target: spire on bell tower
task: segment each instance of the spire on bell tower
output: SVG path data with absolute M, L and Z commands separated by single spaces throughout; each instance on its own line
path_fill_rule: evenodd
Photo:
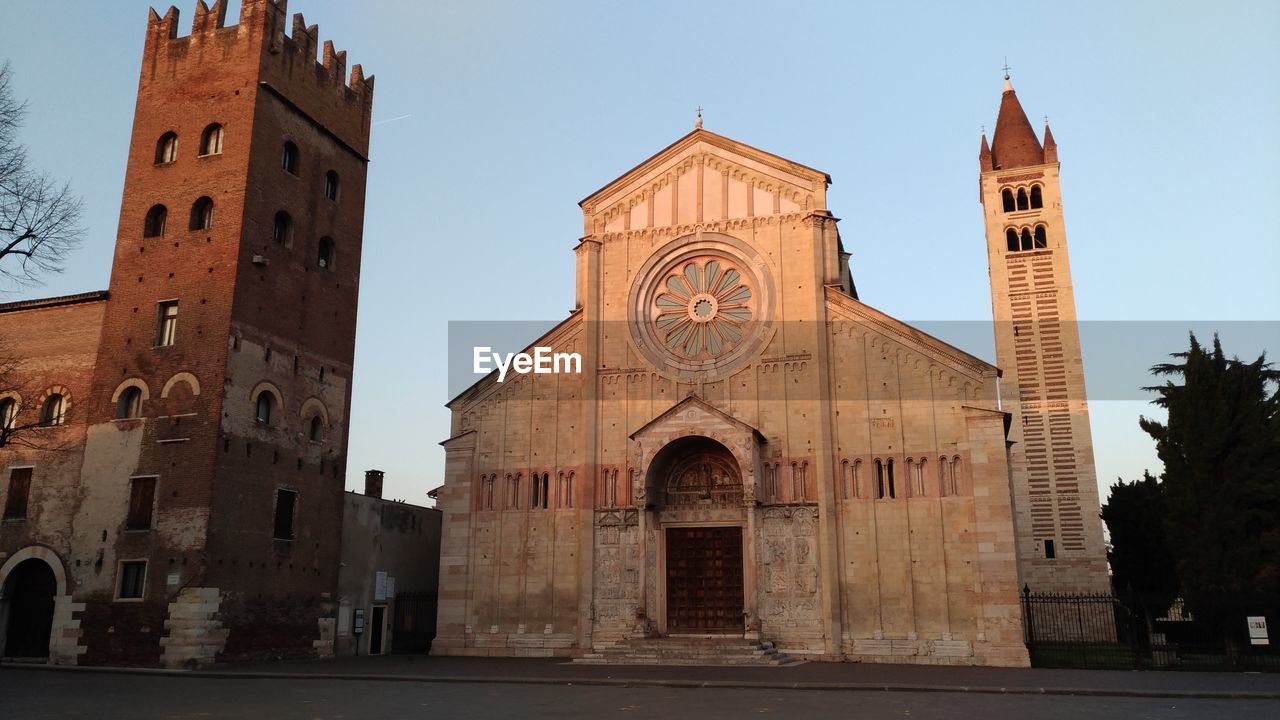
M 1058 163 L 1057 147 L 1049 125 L 1048 116 L 1045 117 L 1044 132 L 1043 150 L 1044 164 Z

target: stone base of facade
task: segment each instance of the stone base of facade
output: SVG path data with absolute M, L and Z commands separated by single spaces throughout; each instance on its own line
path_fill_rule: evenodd
M 159 640 L 163 647 L 161 662 L 165 668 L 198 668 L 213 664 L 225 645 L 228 631 L 217 618 L 222 596 L 217 588 L 192 587 L 182 589 L 168 608 L 168 617 L 165 622 L 166 636 Z
M 538 633 L 467 632 L 462 634 L 438 635 L 432 642 L 430 654 L 440 656 L 525 657 L 571 657 L 579 652 L 576 635 L 569 633 L 542 632 Z
M 842 647 L 845 659 L 852 662 L 931 665 L 967 666 L 1030 667 L 1030 662 L 1026 646 L 1021 644 L 1004 646 L 983 641 L 973 642 L 966 640 L 942 639 L 846 639 Z

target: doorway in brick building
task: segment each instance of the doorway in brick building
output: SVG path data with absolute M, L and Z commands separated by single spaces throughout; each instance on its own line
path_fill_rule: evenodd
M 57 580 L 53 571 L 47 563 L 40 559 L 32 558 L 19 563 L 9 574 L 0 590 L 0 596 L 7 605 L 7 624 L 3 656 L 14 658 L 48 658 L 54 611 L 54 598 L 57 591 Z
M 741 526 L 716 526 L 712 527 L 673 527 L 666 530 L 666 576 L 667 630 L 669 634 L 689 634 L 739 632 L 743 630 L 743 534 Z

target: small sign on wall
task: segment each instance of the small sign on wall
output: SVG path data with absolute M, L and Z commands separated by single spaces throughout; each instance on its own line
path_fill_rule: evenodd
M 394 599 L 396 591 L 395 588 L 395 576 L 388 576 L 386 583 L 386 594 L 387 598 Z
M 384 601 L 387 597 L 387 573 L 379 571 L 375 575 L 374 601 Z
M 1248 616 L 1247 620 L 1251 645 L 1269 645 L 1269 640 L 1265 616 Z
M 365 608 L 356 608 L 354 611 L 354 617 L 352 629 L 353 633 L 357 636 L 363 634 L 365 627 Z

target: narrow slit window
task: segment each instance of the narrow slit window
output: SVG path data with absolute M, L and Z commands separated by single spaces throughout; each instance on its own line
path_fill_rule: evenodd
M 211 198 L 205 196 L 196 200 L 192 207 L 190 216 L 189 229 L 195 231 L 208 230 L 212 228 L 213 218 L 213 210 L 214 204 Z
M 10 397 L 0 399 L 0 430 L 8 430 L 13 428 L 16 418 L 18 410 L 18 405 L 15 399 Z
M 177 145 L 177 135 L 173 132 L 166 132 L 157 142 L 155 160 L 155 164 L 159 165 L 172 163 L 176 161 Z
M 282 147 L 281 156 L 281 168 L 287 172 L 294 175 L 298 175 L 298 164 L 299 152 L 297 146 L 291 142 L 285 142 Z
M 202 156 L 218 155 L 222 153 L 224 132 L 223 127 L 219 124 L 215 123 L 208 126 L 203 132 L 201 137 L 200 154 Z
M 273 394 L 267 390 L 263 390 L 258 395 L 256 401 L 255 414 L 255 418 L 258 423 L 262 425 L 270 425 L 272 421 L 275 408 L 275 398 Z
M 325 174 L 324 193 L 325 198 L 331 201 L 335 201 L 338 199 L 339 185 L 339 176 L 335 171 L 331 170 Z
M 161 204 L 156 204 L 149 209 L 144 220 L 144 237 L 148 238 L 157 237 L 162 237 L 165 233 L 167 222 L 167 208 Z
M 130 480 L 130 501 L 126 524 L 126 530 L 146 530 L 152 527 L 156 484 L 157 478 L 153 477 L 137 477 Z
M 277 490 L 275 508 L 273 528 L 273 538 L 279 540 L 293 540 L 295 531 L 294 524 L 297 499 L 298 492 L 281 488 Z
M 159 303 L 157 317 L 157 331 L 155 345 L 159 347 L 172 346 L 176 340 L 176 326 L 178 319 L 179 301 L 167 301 Z
M 272 231 L 272 242 L 278 245 L 286 245 L 289 241 L 289 235 L 292 224 L 290 215 L 286 212 L 282 210 L 276 213 L 274 217 Z
M 142 392 L 137 386 L 131 386 L 122 391 L 117 402 L 117 408 L 116 415 L 117 419 L 127 419 L 138 418 L 141 413 Z
M 334 261 L 334 244 L 332 239 L 328 237 L 322 237 L 319 242 L 317 256 L 317 266 L 322 269 L 331 269 Z
M 126 600 L 133 599 L 140 599 L 144 597 L 147 568 L 147 561 L 128 561 L 120 563 L 120 576 L 118 592 L 118 598 Z
M 29 467 L 24 467 L 10 470 L 9 486 L 4 507 L 3 520 L 21 520 L 26 519 L 30 489 L 33 472 L 33 468 Z
M 39 424 L 43 427 L 49 427 L 62 425 L 65 421 L 66 407 L 65 397 L 59 393 L 55 393 L 48 396 L 42 405 Z

